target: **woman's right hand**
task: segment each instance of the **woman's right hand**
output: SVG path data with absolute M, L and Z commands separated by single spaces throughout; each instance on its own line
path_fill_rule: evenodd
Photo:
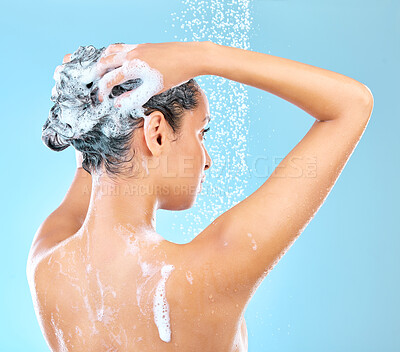
M 197 76 L 204 74 L 204 64 L 207 59 L 207 50 L 212 42 L 208 41 L 202 42 L 182 42 L 148 43 L 135 45 L 123 44 L 112 44 L 106 48 L 98 62 L 97 75 L 102 78 L 99 81 L 99 100 L 103 101 L 104 97 L 109 95 L 113 87 L 129 80 L 139 78 L 134 75 L 130 74 L 126 68 L 134 67 L 137 63 L 137 59 L 143 61 L 162 74 L 163 82 L 163 87 L 157 94 L 184 83 Z M 120 100 L 128 96 L 133 92 L 129 91 L 119 96 L 115 102 L 116 106 Z

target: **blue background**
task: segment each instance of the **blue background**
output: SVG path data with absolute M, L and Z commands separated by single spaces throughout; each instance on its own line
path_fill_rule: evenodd
M 0 58 L 1 88 L 1 132 L 2 238 L 0 308 L 0 351 L 48 351 L 35 316 L 25 273 L 27 256 L 35 231 L 43 220 L 60 204 L 74 176 L 75 160 L 72 148 L 60 153 L 51 152 L 41 142 L 41 128 L 52 105 L 50 99 L 54 70 L 65 54 L 73 52 L 81 45 L 106 46 L 114 42 L 137 43 L 210 39 L 222 43 L 232 34 L 239 38 L 238 46 L 249 43 L 249 49 L 303 62 L 347 75 L 367 85 L 373 93 L 375 101 L 373 114 L 365 133 L 325 203 L 300 237 L 264 281 L 248 306 L 245 316 L 248 326 L 250 351 L 400 351 L 400 259 L 400 233 L 397 221 L 399 212 L 399 105 L 400 19 L 400 2 L 392 0 L 313 1 L 255 0 L 250 2 L 249 10 L 252 17 L 248 32 L 221 27 L 210 20 L 201 34 L 197 27 L 183 26 L 189 1 L 150 0 L 146 2 L 54 1 L 17 1 L 3 2 L 0 20 L 2 45 Z M 282 158 L 298 143 L 312 125 L 314 119 L 290 103 L 263 91 L 202 76 L 203 87 L 211 97 L 213 89 L 221 93 L 209 101 L 213 120 L 207 141 L 216 171 L 221 164 L 219 155 L 225 155 L 234 164 L 221 169 L 228 174 L 238 161 L 233 155 L 236 147 L 229 139 L 228 118 L 235 133 L 244 136 L 240 145 L 248 161 L 251 178 L 241 174 L 227 183 L 211 170 L 195 208 L 177 213 L 159 210 L 156 229 L 169 240 L 179 243 L 188 242 L 217 216 L 256 190 L 269 177 L 250 171 L 258 157 L 268 158 L 273 171 L 275 157 Z M 241 110 L 226 102 L 232 92 L 240 92 L 247 107 L 246 114 L 224 114 L 225 109 Z M 218 16 L 218 1 L 205 1 L 201 8 L 206 18 Z M 230 6 L 239 10 L 234 20 L 242 21 L 240 11 L 245 12 L 244 1 L 222 1 L 225 11 Z M 214 184 L 226 193 L 206 194 Z

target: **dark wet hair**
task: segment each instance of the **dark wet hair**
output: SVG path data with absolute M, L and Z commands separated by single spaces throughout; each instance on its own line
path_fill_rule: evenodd
M 107 137 L 101 130 L 101 122 L 97 123 L 91 131 L 80 138 L 71 141 L 71 145 L 83 153 L 83 160 L 82 167 L 90 173 L 99 169 L 103 164 L 109 175 L 130 175 L 135 165 L 129 165 L 135 154 L 129 155 L 131 149 L 130 145 L 134 134 L 137 129 L 144 126 L 144 118 L 131 117 L 128 121 L 129 125 L 129 132 L 117 137 Z M 186 110 L 193 110 L 197 108 L 199 103 L 200 88 L 195 80 L 192 79 L 186 83 L 173 88 L 151 98 L 143 106 L 145 109 L 145 117 L 156 111 L 162 112 L 166 120 L 176 136 L 181 131 L 182 123 L 182 119 Z M 121 89 L 119 95 L 127 90 Z
M 62 151 L 71 145 L 83 154 L 83 161 L 82 166 L 88 173 L 96 172 L 104 165 L 107 174 L 112 177 L 116 175 L 133 176 L 133 170 L 137 165 L 131 162 L 136 152 L 131 153 L 131 142 L 136 130 L 144 126 L 144 117 L 128 115 L 124 132 L 117 136 L 108 136 L 103 133 L 103 128 L 109 117 L 100 118 L 98 122 L 86 133 L 76 136 L 63 132 L 72 127 L 59 120 L 57 110 L 61 108 L 56 103 L 53 107 L 49 116 L 42 129 L 42 139 L 46 146 L 55 151 Z M 175 135 L 179 135 L 182 125 L 182 118 L 186 111 L 196 109 L 199 103 L 200 93 L 200 88 L 196 80 L 192 79 L 187 82 L 150 98 L 143 106 L 145 117 L 156 111 L 161 111 Z M 142 79 L 135 79 L 123 83 L 117 86 L 113 87 L 110 97 L 116 97 L 140 85 Z M 76 100 L 83 99 L 76 93 Z M 92 91 L 91 99 L 96 92 Z M 93 61 L 98 59 L 98 54 Z

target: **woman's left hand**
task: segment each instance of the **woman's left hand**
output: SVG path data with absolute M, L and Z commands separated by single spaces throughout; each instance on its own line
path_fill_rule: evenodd
M 128 80 L 139 78 L 143 70 L 143 61 L 151 69 L 156 71 L 162 76 L 161 87 L 154 94 L 159 94 L 174 87 L 184 83 L 197 76 L 204 74 L 204 64 L 208 51 L 208 46 L 207 42 L 167 42 L 157 43 L 131 44 L 110 44 L 103 53 L 99 60 L 97 73 L 100 78 L 98 95 L 99 101 L 103 101 L 104 97 L 108 95 L 114 86 L 118 85 Z M 114 104 L 118 105 L 121 100 L 133 93 L 132 90 L 119 95 Z

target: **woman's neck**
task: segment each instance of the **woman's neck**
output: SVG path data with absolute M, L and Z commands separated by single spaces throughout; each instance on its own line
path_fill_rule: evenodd
M 91 233 L 102 234 L 108 238 L 112 236 L 113 231 L 120 226 L 127 228 L 138 236 L 143 233 L 143 238 L 148 238 L 148 234 L 156 234 L 156 211 L 158 208 L 158 203 L 155 193 L 148 191 L 153 181 L 150 179 L 134 179 L 127 181 L 111 181 L 108 179 L 97 178 L 93 177 L 91 197 L 88 211 L 84 223 L 82 227 Z

